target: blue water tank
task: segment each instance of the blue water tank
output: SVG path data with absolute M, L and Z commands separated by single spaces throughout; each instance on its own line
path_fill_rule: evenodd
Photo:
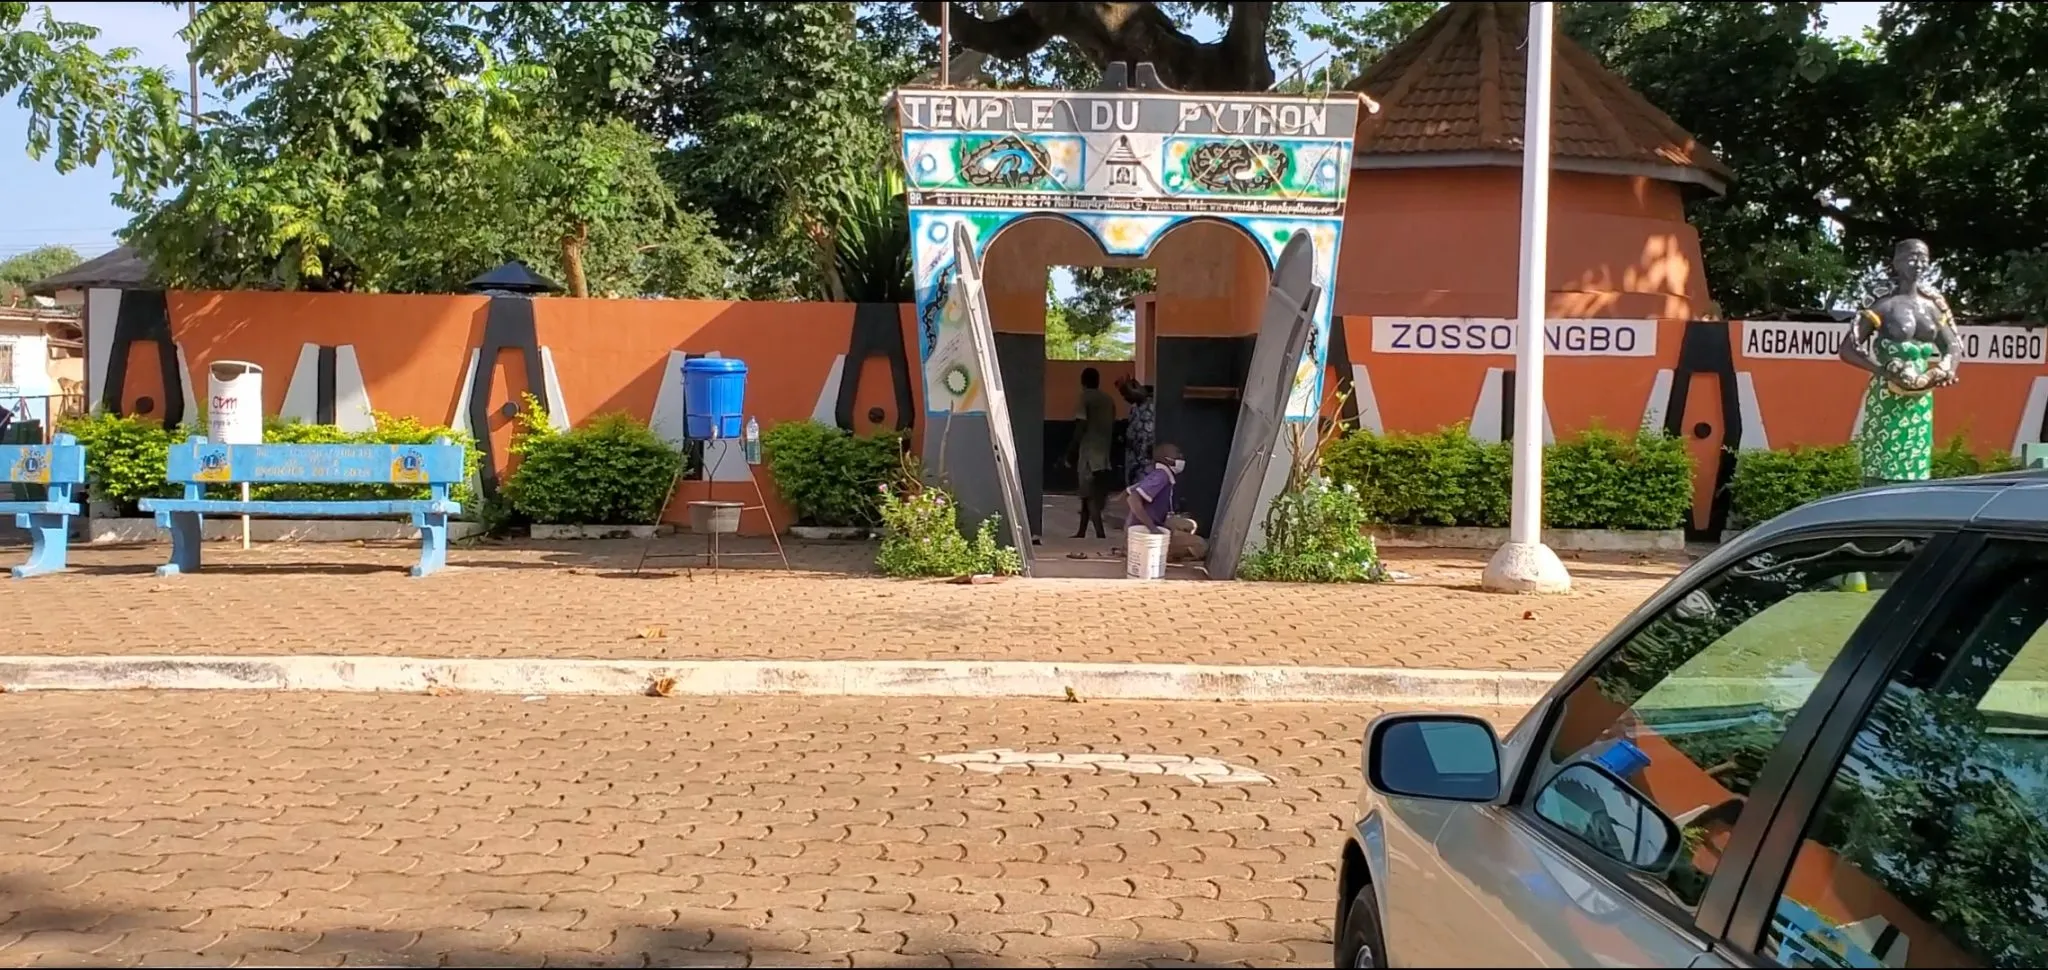
M 739 439 L 743 433 L 745 392 L 747 368 L 743 361 L 726 358 L 699 357 L 686 360 L 682 367 L 685 393 L 685 431 L 688 438 L 701 440 L 716 439 Z
M 1651 758 L 1630 740 L 1623 738 L 1614 741 L 1590 760 L 1607 769 L 1615 776 L 1626 781 L 1632 781 L 1635 775 L 1650 764 Z

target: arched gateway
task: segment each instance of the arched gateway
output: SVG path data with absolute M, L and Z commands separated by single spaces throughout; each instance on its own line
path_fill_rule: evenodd
M 1000 511 L 1030 571 L 1030 540 L 1015 439 L 981 280 L 988 245 L 1005 227 L 1032 216 L 1059 215 L 1080 226 L 1111 256 L 1146 257 L 1170 230 L 1195 220 L 1221 220 L 1254 239 L 1272 272 L 1265 306 L 1239 393 L 1238 415 L 1209 532 L 1211 576 L 1230 578 L 1245 545 L 1257 542 L 1266 507 L 1283 483 L 1287 455 L 1281 444 L 1285 421 L 1313 420 L 1320 405 L 1345 196 L 1350 182 L 1352 142 L 1364 96 L 1347 92 L 1326 97 L 1184 94 L 1163 89 L 1150 65 L 1139 64 L 1134 87 L 1125 65 L 1110 65 L 1104 89 L 1083 92 L 902 89 L 893 94 L 906 172 L 926 418 L 922 452 L 927 471 L 947 478 L 971 522 Z M 1173 436 L 1162 406 L 1161 439 Z

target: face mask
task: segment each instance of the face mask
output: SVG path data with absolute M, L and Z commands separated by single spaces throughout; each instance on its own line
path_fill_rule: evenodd
M 1182 459 L 1174 459 L 1170 464 L 1170 468 L 1173 473 L 1178 474 L 1184 470 L 1186 462 Z

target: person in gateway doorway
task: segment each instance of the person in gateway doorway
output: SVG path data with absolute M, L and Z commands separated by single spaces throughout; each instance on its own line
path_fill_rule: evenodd
M 1114 475 L 1111 450 L 1114 437 L 1115 409 L 1112 400 L 1100 387 L 1100 373 L 1095 367 L 1087 367 L 1079 375 L 1082 387 L 1073 442 L 1067 459 L 1075 466 L 1081 498 L 1080 521 L 1073 538 L 1084 538 L 1091 524 L 1098 538 L 1106 538 L 1106 530 L 1103 518 Z
M 1126 488 L 1151 470 L 1151 455 L 1154 443 L 1156 423 L 1152 386 L 1139 383 L 1135 377 L 1127 377 L 1118 381 L 1118 388 L 1127 404 L 1128 412 L 1125 435 L 1125 453 L 1123 484 Z
M 1175 514 L 1176 488 L 1179 474 L 1185 469 L 1185 461 L 1177 445 L 1163 441 L 1154 448 L 1151 467 L 1125 491 L 1128 511 L 1126 529 L 1170 530 L 1167 557 L 1170 561 L 1185 561 L 1202 558 L 1206 553 L 1206 542 L 1195 534 L 1196 523 L 1191 519 Z

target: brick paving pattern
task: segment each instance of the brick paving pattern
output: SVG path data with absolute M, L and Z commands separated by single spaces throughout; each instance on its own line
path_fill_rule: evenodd
M 208 544 L 206 572 L 170 580 L 151 575 L 165 554 L 163 545 L 77 549 L 73 574 L 0 584 L 0 610 L 13 624 L 2 650 L 17 654 L 310 654 L 687 659 L 968 659 L 1562 670 L 1682 565 L 1682 559 L 1619 556 L 1570 560 L 1577 586 L 1569 596 L 1535 599 L 1477 592 L 1484 555 L 1388 550 L 1388 562 L 1414 577 L 1401 583 L 1360 587 L 1204 582 L 1135 583 L 1118 580 L 1020 580 L 981 586 L 891 581 L 864 574 L 873 548 L 862 544 L 796 545 L 791 569 L 682 570 L 678 560 L 656 560 L 642 575 L 632 575 L 642 545 L 633 541 L 469 546 L 452 551 L 450 570 L 421 581 L 403 574 L 417 553 L 406 545 L 273 544 L 245 553 L 233 544 Z M 664 540 L 667 551 L 697 548 L 685 540 Z
M 1336 858 L 1355 797 L 1359 737 L 1373 710 L 1358 707 L 877 700 L 436 697 L 299 694 L 0 694 L 0 941 L 0 965 L 761 966 L 1328 966 Z M 971 771 L 922 759 L 994 748 L 1209 756 L 1270 776 L 1270 785 L 1207 785 L 1163 774 Z

